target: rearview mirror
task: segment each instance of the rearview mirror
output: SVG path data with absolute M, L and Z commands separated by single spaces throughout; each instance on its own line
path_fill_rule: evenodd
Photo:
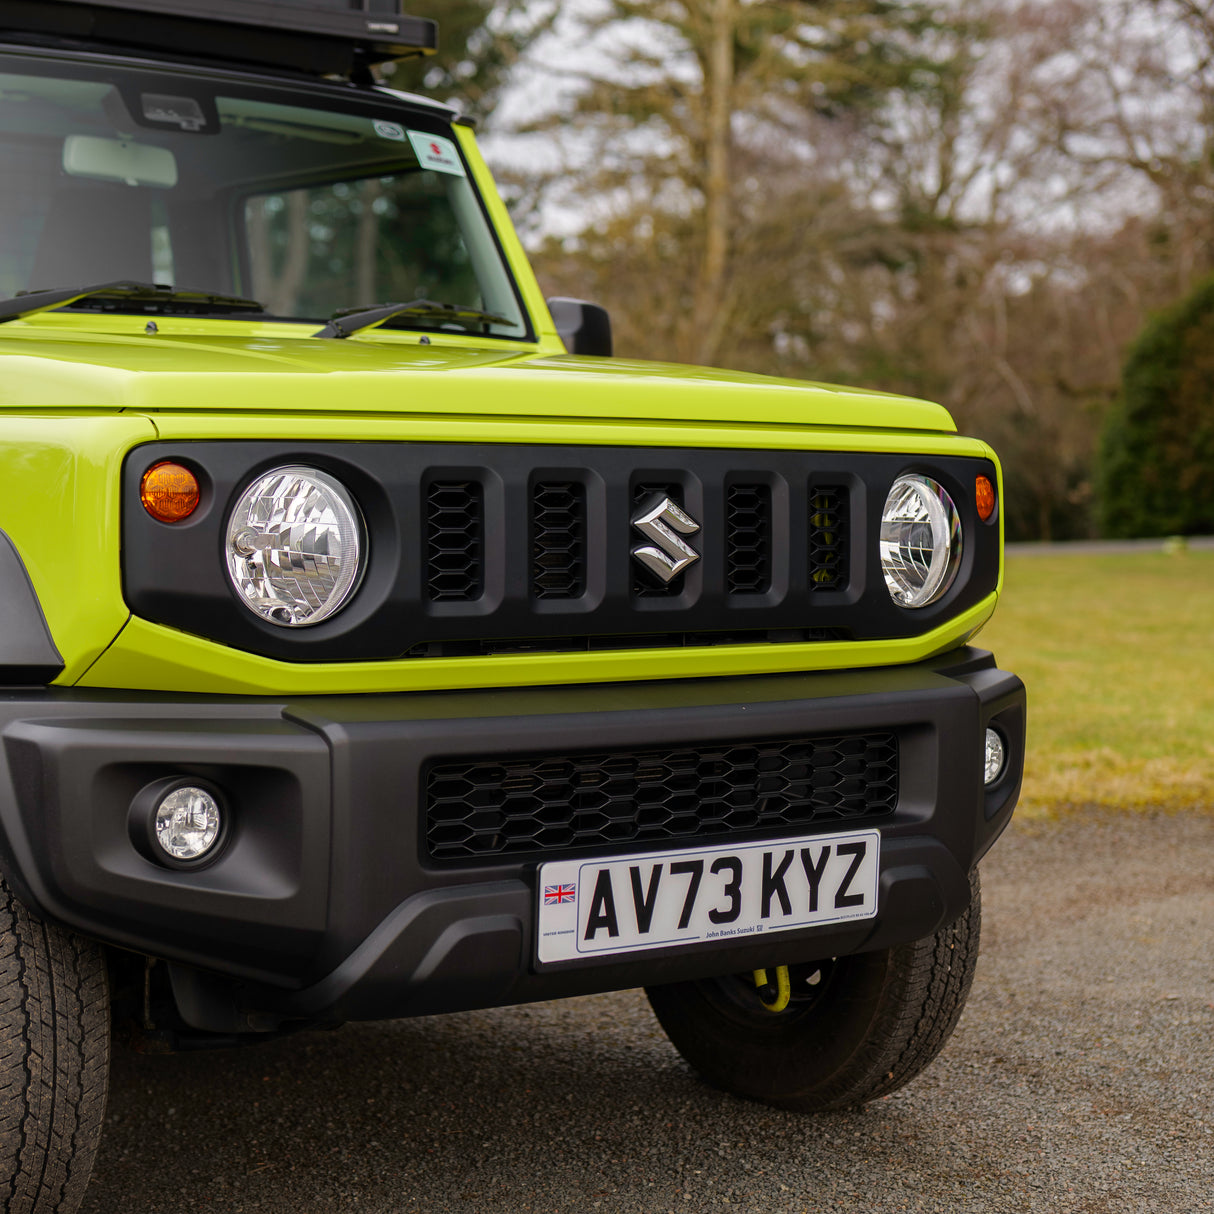
M 569 352 L 574 354 L 610 357 L 613 353 L 613 340 L 609 315 L 605 309 L 592 303 L 572 298 L 555 297 L 546 300 L 555 325 Z
M 65 141 L 63 152 L 63 169 L 68 175 L 109 181 L 124 182 L 128 185 L 170 188 L 177 184 L 178 174 L 175 156 L 170 150 L 123 139 L 111 139 L 81 135 L 68 135 Z

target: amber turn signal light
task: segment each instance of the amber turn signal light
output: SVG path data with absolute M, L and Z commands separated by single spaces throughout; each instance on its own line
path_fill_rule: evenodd
M 989 478 L 984 475 L 978 475 L 975 482 L 975 497 L 977 513 L 982 521 L 988 521 L 994 513 L 996 503 L 995 490 Z
M 197 477 L 187 468 L 170 460 L 153 465 L 145 473 L 141 481 L 140 494 L 142 503 L 149 516 L 162 523 L 176 523 L 188 518 L 196 509 L 199 501 L 200 491 Z

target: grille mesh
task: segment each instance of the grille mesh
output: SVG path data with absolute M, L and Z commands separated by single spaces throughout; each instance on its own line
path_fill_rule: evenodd
M 483 552 L 484 544 L 483 489 L 478 483 L 465 481 L 436 481 L 429 486 L 426 499 L 427 519 L 427 591 L 431 601 L 471 601 L 480 597 L 484 588 Z
M 479 480 L 453 478 L 432 480 L 425 489 L 426 564 L 426 598 L 435 603 L 477 601 L 486 593 L 486 541 L 485 490 Z M 527 536 L 531 601 L 580 600 L 587 592 L 593 559 L 586 487 L 580 479 L 536 480 L 531 486 Z M 778 534 L 772 487 L 764 482 L 726 481 L 719 486 L 725 524 L 696 537 L 695 544 L 708 561 L 724 562 L 724 593 L 730 597 L 759 596 L 772 590 Z M 850 576 L 848 490 L 844 485 L 811 487 L 808 499 L 807 561 L 809 594 L 846 588 Z M 684 593 L 687 578 L 682 573 L 666 584 L 635 560 L 628 563 L 632 599 L 676 598 Z M 645 478 L 632 482 L 631 497 L 633 511 L 665 496 L 682 507 L 685 492 L 679 483 Z M 632 534 L 633 547 L 642 537 Z
M 539 482 L 533 488 L 531 523 L 531 557 L 533 595 L 538 599 L 570 599 L 580 597 L 586 590 L 586 506 L 584 485 L 571 482 Z
M 726 563 L 727 589 L 730 594 L 763 594 L 771 588 L 771 492 L 769 486 L 760 484 L 733 484 L 728 487 L 726 495 Z
M 810 495 L 809 556 L 809 582 L 811 590 L 816 592 L 840 589 L 846 586 L 848 574 L 848 496 L 845 488 L 836 485 L 816 488 Z
M 701 745 L 696 747 L 474 760 L 438 760 L 429 765 L 423 778 L 428 852 L 436 861 L 530 854 L 679 839 L 704 838 L 754 831 L 777 833 L 789 828 L 893 814 L 898 795 L 898 745 L 893 732 Z

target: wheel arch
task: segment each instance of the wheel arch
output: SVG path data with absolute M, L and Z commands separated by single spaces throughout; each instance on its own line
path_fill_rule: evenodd
M 63 671 L 65 663 L 52 637 L 36 593 L 23 561 L 10 537 L 0 529 L 0 686 L 41 686 L 49 683 Z

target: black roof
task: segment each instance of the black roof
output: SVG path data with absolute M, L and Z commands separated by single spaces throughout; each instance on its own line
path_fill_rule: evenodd
M 437 44 L 437 23 L 400 13 L 400 0 L 0 0 L 0 33 L 38 34 L 148 51 L 157 51 L 304 71 L 312 74 L 350 76 L 362 73 L 372 64 L 433 52 Z

